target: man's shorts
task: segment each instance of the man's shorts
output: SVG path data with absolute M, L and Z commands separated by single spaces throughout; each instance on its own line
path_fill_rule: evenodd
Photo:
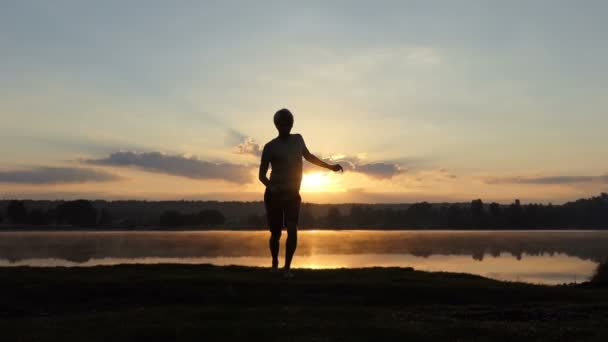
M 264 200 L 267 216 L 267 220 L 271 233 L 280 234 L 283 227 L 296 226 L 298 223 L 301 199 L 299 192 L 283 192 L 273 193 L 267 188 L 264 194 Z

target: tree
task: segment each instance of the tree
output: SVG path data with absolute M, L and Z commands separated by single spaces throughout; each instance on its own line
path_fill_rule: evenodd
M 328 211 L 326 222 L 327 224 L 330 228 L 339 226 L 342 222 L 342 218 L 338 207 L 334 206 L 331 206 Z
M 31 210 L 28 216 L 28 222 L 34 225 L 41 225 L 48 224 L 49 220 L 46 214 L 42 209 L 36 208 Z
M 476 199 L 471 202 L 470 210 L 471 212 L 471 222 L 474 227 L 479 228 L 483 223 L 484 210 L 483 203 L 481 199 Z
M 175 210 L 169 210 L 162 213 L 159 220 L 159 224 L 162 226 L 175 226 L 182 225 L 183 221 L 181 216 L 179 212 Z
M 57 208 L 58 221 L 65 222 L 74 226 L 92 226 L 97 224 L 97 210 L 93 206 L 91 202 L 83 199 L 78 199 L 80 200 L 68 201 L 60 204 Z
M 466 223 L 465 219 L 465 215 L 463 211 L 459 205 L 455 204 L 451 204 L 448 208 L 446 213 L 447 219 L 447 226 L 451 228 L 457 228 L 464 227 Z
M 308 205 L 303 205 L 301 209 L 299 217 L 300 225 L 302 227 L 310 228 L 315 227 L 316 222 L 315 218 L 312 213 L 311 207 Z
M 432 207 L 430 203 L 426 202 L 418 202 L 420 203 L 415 203 L 408 207 L 405 214 L 406 223 L 415 226 L 425 226 L 429 224 L 432 219 Z
M 500 228 L 504 226 L 504 220 L 503 211 L 499 203 L 493 202 L 489 204 L 489 215 L 488 219 L 489 223 L 489 227 L 496 228 Z
M 7 207 L 7 215 L 12 223 L 25 223 L 27 220 L 27 211 L 24 202 L 19 200 L 11 200 Z
M 523 210 L 519 199 L 516 199 L 507 209 L 507 216 L 508 222 L 512 227 L 517 228 L 521 228 L 523 215 Z
M 225 216 L 219 211 L 215 209 L 204 209 L 199 212 L 198 217 L 200 221 L 200 223 L 206 225 L 211 226 L 215 226 L 224 224 L 225 220 Z
M 483 203 L 481 199 L 476 199 L 471 202 L 471 213 L 473 217 L 479 217 L 483 216 L 484 212 L 484 210 Z
M 107 208 L 103 208 L 101 211 L 99 220 L 99 224 L 102 225 L 108 225 L 112 223 L 113 222 L 113 218 L 108 209 Z
M 495 202 L 492 202 L 489 206 L 489 211 L 491 216 L 496 217 L 501 216 L 502 213 L 501 208 L 499 204 Z
M 254 213 L 254 214 L 249 215 L 247 218 L 247 223 L 251 226 L 255 227 L 256 228 L 261 228 L 266 226 L 266 217 L 263 215 L 259 215 Z

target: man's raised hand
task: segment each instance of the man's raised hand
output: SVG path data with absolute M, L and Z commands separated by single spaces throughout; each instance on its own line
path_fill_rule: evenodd
M 336 164 L 331 166 L 331 170 L 335 171 L 333 172 L 337 172 L 339 171 L 343 172 L 343 168 L 340 164 Z

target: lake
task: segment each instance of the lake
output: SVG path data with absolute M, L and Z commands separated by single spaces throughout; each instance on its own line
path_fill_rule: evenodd
M 299 232 L 298 247 L 293 263 L 293 268 L 326 268 L 388 266 L 412 267 L 418 270 L 460 272 L 471 273 L 502 280 L 549 284 L 555 284 L 585 281 L 592 275 L 598 263 L 608 258 L 608 231 L 406 231 L 340 230 L 304 230 Z M 269 266 L 268 231 L 260 231 L 60 231 L 48 232 L 28 231 L 24 232 L 0 232 L 0 266 L 33 266 L 42 267 L 65 266 L 90 266 L 135 263 L 205 263 L 221 265 Z M 281 255 L 283 255 L 286 233 L 281 240 Z

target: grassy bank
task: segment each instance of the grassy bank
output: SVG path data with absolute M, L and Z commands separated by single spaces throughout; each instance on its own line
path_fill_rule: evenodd
M 2 340 L 45 341 L 85 340 L 90 341 L 152 340 L 200 340 L 334 341 L 359 341 L 410 338 L 418 340 L 516 340 L 527 339 L 550 340 L 608 340 L 608 290 L 591 286 L 543 286 L 495 281 L 472 275 L 423 272 L 400 268 L 377 268 L 342 270 L 297 270 L 295 279 L 284 279 L 261 268 L 237 267 L 220 267 L 205 265 L 125 265 L 119 266 L 84 268 L 0 268 L 0 328 Z

